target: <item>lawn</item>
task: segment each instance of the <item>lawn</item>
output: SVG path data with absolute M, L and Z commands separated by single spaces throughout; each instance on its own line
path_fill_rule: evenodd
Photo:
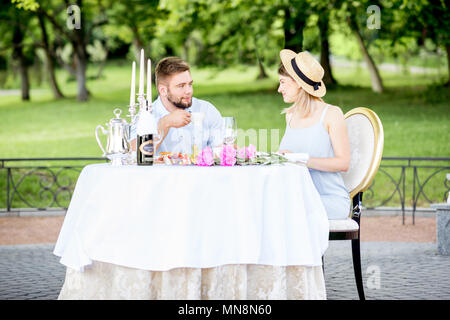
M 32 102 L 22 102 L 18 96 L 0 96 L 0 158 L 69 157 L 100 157 L 101 153 L 94 136 L 95 127 L 99 124 L 105 124 L 113 115 L 112 110 L 117 107 L 123 109 L 123 115 L 128 114 L 129 89 L 131 65 L 114 62 L 107 66 L 101 79 L 88 81 L 88 87 L 93 96 L 88 102 L 80 103 L 76 101 L 76 82 L 67 82 L 67 74 L 63 71 L 57 72 L 58 79 L 67 98 L 53 101 L 50 91 L 44 86 L 31 92 Z M 450 157 L 450 136 L 449 123 L 450 117 L 449 94 L 448 90 L 434 89 L 431 85 L 438 81 L 436 74 L 416 74 L 412 75 L 381 73 L 387 90 L 382 94 L 373 93 L 370 88 L 370 76 L 364 69 L 334 68 L 334 74 L 341 86 L 329 89 L 324 101 L 339 106 L 346 112 L 353 108 L 362 106 L 370 108 L 378 114 L 383 124 L 385 134 L 384 157 Z M 279 113 L 286 106 L 277 92 L 277 82 L 276 67 L 269 68 L 270 79 L 256 81 L 257 68 L 241 66 L 225 70 L 192 68 L 195 96 L 212 102 L 224 116 L 235 116 L 239 129 L 267 129 L 267 134 L 272 129 L 279 129 L 279 136 L 262 135 L 260 139 L 274 140 L 273 147 L 268 146 L 268 152 L 277 148 L 285 129 L 284 116 Z M 4 174 L 0 171 L 0 207 L 4 207 Z M 442 188 L 442 180 L 436 183 L 436 188 Z M 91 68 L 88 74 L 96 74 L 95 68 Z M 154 98 L 157 91 L 153 88 Z

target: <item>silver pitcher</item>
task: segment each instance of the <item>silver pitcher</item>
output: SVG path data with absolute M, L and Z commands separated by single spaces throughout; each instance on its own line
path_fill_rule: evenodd
M 122 165 L 122 159 L 126 158 L 128 153 L 130 150 L 130 146 L 128 134 L 128 124 L 125 119 L 120 118 L 121 109 L 117 108 L 113 111 L 116 118 L 112 118 L 109 123 L 106 124 L 107 130 L 101 125 L 98 125 L 95 130 L 96 139 L 98 144 L 103 152 L 103 156 L 105 156 L 112 161 L 112 165 Z M 107 135 L 107 141 L 106 150 L 104 149 L 102 144 L 99 138 L 98 131 L 100 129 L 102 129 L 103 134 Z

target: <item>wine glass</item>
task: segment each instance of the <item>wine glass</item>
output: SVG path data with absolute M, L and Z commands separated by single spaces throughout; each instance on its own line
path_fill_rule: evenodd
M 234 117 L 224 117 L 223 120 L 223 135 L 224 141 L 223 139 L 224 144 L 229 145 L 233 145 L 237 137 L 237 125 L 236 121 Z

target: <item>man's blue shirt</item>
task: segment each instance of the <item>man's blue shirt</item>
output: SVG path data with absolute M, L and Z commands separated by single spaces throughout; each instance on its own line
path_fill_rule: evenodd
M 199 146 L 200 150 L 210 146 L 212 148 L 223 143 L 222 134 L 223 119 L 220 113 L 210 102 L 192 97 L 192 106 L 184 110 L 192 113 L 195 112 L 200 112 L 204 114 L 204 118 L 202 124 L 202 145 Z M 194 126 L 192 122 L 185 126 L 180 128 L 171 127 L 167 135 L 161 144 L 158 149 L 158 153 L 163 152 L 172 152 L 176 153 L 181 152 L 191 154 L 194 134 Z M 153 112 L 157 122 L 162 118 L 170 113 L 164 106 L 159 96 L 152 104 Z M 132 129 L 132 138 L 136 136 L 135 130 Z

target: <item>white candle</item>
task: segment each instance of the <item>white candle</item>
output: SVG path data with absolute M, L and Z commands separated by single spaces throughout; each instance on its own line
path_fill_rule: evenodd
M 140 72 L 139 89 L 139 95 L 144 95 L 144 71 L 145 73 L 144 64 L 144 49 L 141 49 L 140 62 Z
M 150 105 L 152 101 L 151 86 L 151 61 L 152 60 L 148 59 L 147 66 L 147 100 Z
M 132 75 L 131 84 L 130 101 L 130 106 L 136 105 L 135 104 L 135 75 L 136 63 L 137 62 L 133 61 L 132 68 Z

